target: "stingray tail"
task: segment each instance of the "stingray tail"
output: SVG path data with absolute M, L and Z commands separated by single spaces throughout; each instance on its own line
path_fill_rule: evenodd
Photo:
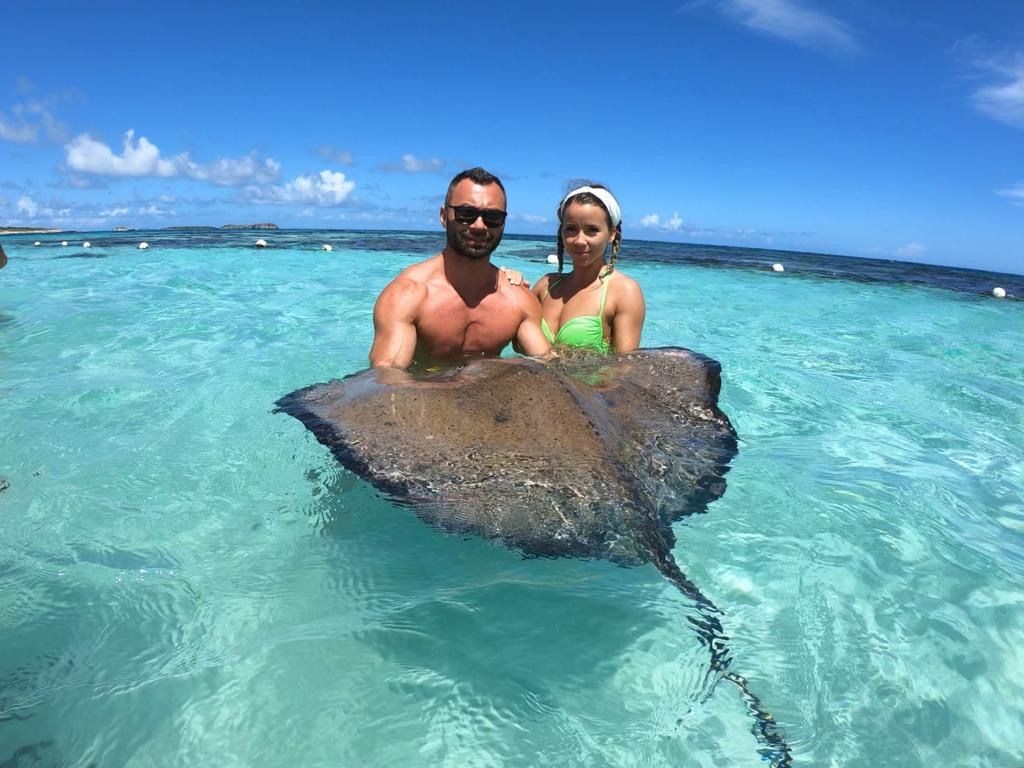
M 747 680 L 743 676 L 733 672 L 725 672 L 721 677 L 732 683 L 738 688 L 747 708 L 748 712 L 755 721 L 752 731 L 761 748 L 757 751 L 772 768 L 789 768 L 792 764 L 792 757 L 790 749 L 780 728 L 759 697 L 749 689 Z
M 722 612 L 681 570 L 664 542 L 659 542 L 650 548 L 652 558 L 658 570 L 696 605 L 698 616 L 687 616 L 702 643 L 708 647 L 711 656 L 708 678 L 713 678 L 705 698 L 710 697 L 718 680 L 727 680 L 738 688 L 748 711 L 754 722 L 751 730 L 760 747 L 758 751 L 764 761 L 774 768 L 789 768 L 792 764 L 791 750 L 779 725 L 759 697 L 751 691 L 746 678 L 728 669 L 732 659 L 720 618 Z

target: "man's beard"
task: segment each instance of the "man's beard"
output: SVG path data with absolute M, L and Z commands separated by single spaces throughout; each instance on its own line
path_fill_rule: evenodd
M 467 236 L 469 232 L 468 228 L 457 228 L 449 225 L 446 229 L 448 247 L 457 253 L 467 258 L 474 260 L 487 259 L 500 243 L 501 236 L 493 230 L 488 230 L 487 239 L 472 239 Z

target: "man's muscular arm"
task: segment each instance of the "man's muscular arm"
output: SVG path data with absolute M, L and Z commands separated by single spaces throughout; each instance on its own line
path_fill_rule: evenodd
M 417 337 L 415 323 L 419 308 L 427 294 L 427 286 L 400 275 L 387 286 L 378 298 L 374 308 L 374 338 L 370 353 L 370 366 L 376 368 L 384 367 L 405 368 L 412 363 L 416 349 Z

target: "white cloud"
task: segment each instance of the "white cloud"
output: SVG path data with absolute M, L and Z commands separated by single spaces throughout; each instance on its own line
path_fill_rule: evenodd
M 973 102 L 977 109 L 995 119 L 1017 127 L 1024 127 L 1024 55 L 1012 62 L 990 63 L 988 67 L 997 74 L 1001 82 L 983 86 L 974 91 Z
M 89 176 L 85 176 L 77 174 L 69 174 L 64 183 L 69 187 L 77 189 L 107 189 L 108 185 L 105 180 L 99 177 Z
M 208 165 L 194 163 L 186 152 L 170 158 L 162 157 L 160 149 L 143 135 L 136 140 L 134 130 L 128 130 L 124 136 L 122 153 L 117 154 L 106 144 L 93 138 L 88 134 L 80 134 L 65 146 L 67 166 L 74 172 L 109 177 L 181 177 L 210 183 L 219 186 L 239 186 L 243 184 L 270 184 L 280 175 L 280 164 L 271 158 L 260 159 L 253 153 L 240 158 L 221 158 Z
M 41 102 L 30 102 L 25 109 L 26 113 L 37 117 L 41 121 L 44 132 L 49 140 L 57 143 L 66 142 L 69 128 L 55 118 L 46 105 Z
M 928 251 L 926 246 L 917 242 L 911 242 L 895 249 L 895 256 L 898 258 L 913 258 L 921 256 Z
M 973 72 L 974 78 L 981 82 L 971 94 L 972 105 L 979 111 L 994 119 L 1016 127 L 1024 128 L 1024 49 L 1013 49 L 997 43 L 991 43 L 977 36 L 970 36 L 957 41 L 952 49 L 964 66 Z
M 148 220 L 154 223 L 177 215 L 177 211 L 171 210 L 155 201 L 146 200 L 107 202 L 99 205 L 87 202 L 70 202 L 55 198 L 41 203 L 28 194 L 24 194 L 9 211 L 8 222 L 13 225 L 47 226 L 68 229 L 105 229 L 114 224 L 125 223 L 138 224 Z M 0 208 L 0 215 L 5 212 Z
M 648 214 L 642 217 L 640 221 L 640 225 L 645 228 L 668 232 L 677 232 L 686 231 L 683 219 L 674 211 L 672 216 L 663 221 L 659 214 L 655 213 Z
M 38 137 L 38 130 L 37 126 L 30 124 L 17 116 L 13 120 L 3 113 L 0 113 L 0 139 L 17 143 L 31 143 L 36 141 Z
M 154 203 L 147 206 L 141 206 L 136 210 L 137 215 L 146 216 L 163 216 L 170 212 L 159 208 Z
M 25 215 L 29 218 L 35 218 L 39 210 L 39 206 L 32 198 L 27 195 L 23 195 L 18 201 L 16 205 L 17 211 Z
M 32 101 L 24 104 L 16 104 L 11 108 L 11 117 L 0 111 L 0 139 L 20 143 L 33 143 L 39 140 L 40 129 L 51 141 L 60 142 L 66 140 L 67 128 L 55 118 L 46 104 L 41 101 Z
M 1024 182 L 1020 182 L 1012 186 L 1001 190 L 997 190 L 997 194 L 1010 198 L 1012 203 L 1019 206 L 1024 206 Z
M 351 151 L 335 147 L 331 145 L 321 145 L 315 149 L 315 153 L 319 156 L 332 162 L 345 166 L 350 166 L 354 164 L 354 157 Z
M 28 195 L 22 195 L 16 204 L 18 219 L 13 223 L 17 224 L 22 221 L 27 223 L 30 219 L 34 223 L 43 223 L 68 216 L 72 213 L 70 207 L 53 207 L 57 205 L 63 205 L 59 201 L 48 205 L 38 203 Z
M 280 163 L 269 157 L 261 161 L 251 154 L 239 159 L 221 158 L 205 168 L 190 162 L 185 173 L 188 177 L 197 180 L 208 181 L 219 186 L 234 186 L 247 183 L 268 184 L 277 179 L 280 173 Z
M 324 207 L 336 206 L 343 203 L 355 187 L 355 183 L 347 179 L 344 173 L 324 169 L 319 174 L 311 176 L 300 176 L 282 185 L 265 186 L 261 187 L 253 185 L 245 188 L 244 195 L 253 202 L 269 204 L 309 204 Z
M 523 221 L 530 224 L 541 224 L 548 223 L 549 219 L 544 216 L 528 214 L 524 214 L 518 217 L 518 218 Z
M 402 162 L 403 170 L 410 173 L 431 172 L 435 172 L 443 170 L 445 164 L 443 160 L 437 158 L 429 159 L 419 159 L 409 153 L 402 156 Z
M 857 50 L 859 46 L 852 30 L 846 23 L 824 12 L 805 6 L 801 0 L 722 0 L 715 5 L 723 12 L 748 28 L 807 47 L 830 52 L 840 51 L 849 52 Z M 685 8 L 699 8 L 704 4 L 696 4 Z
M 402 155 L 400 163 L 386 163 L 379 166 L 380 170 L 387 172 L 422 173 L 431 173 L 440 172 L 444 170 L 446 163 L 444 160 L 438 158 L 426 159 L 421 159 L 411 154 L 407 153 Z
M 117 155 L 105 144 L 86 134 L 77 135 L 65 148 L 67 165 L 73 170 L 97 175 L 130 177 L 147 176 L 173 177 L 180 174 L 179 166 L 183 159 L 187 164 L 187 156 L 179 156 L 177 162 L 160 158 L 160 149 L 145 137 L 134 140 L 134 130 L 128 130 L 124 136 L 122 153 Z

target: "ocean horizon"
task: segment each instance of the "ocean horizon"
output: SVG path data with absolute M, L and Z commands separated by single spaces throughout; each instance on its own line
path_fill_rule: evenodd
M 624 238 L 624 243 L 640 261 L 656 261 L 728 268 L 768 268 L 781 262 L 787 271 L 820 277 L 872 282 L 889 282 L 925 285 L 970 293 L 991 294 L 993 287 L 1004 287 L 1010 300 L 1024 298 L 1024 272 L 1013 273 L 898 259 L 793 250 Z M 83 235 L 63 247 L 80 249 L 83 242 L 89 242 L 91 247 L 114 247 L 136 244 L 141 241 L 156 242 L 169 246 L 184 245 L 191 248 L 230 245 L 238 247 L 254 246 L 257 239 L 266 240 L 268 249 L 308 247 L 319 251 L 324 244 L 332 245 L 331 237 L 340 236 L 343 244 L 358 242 L 351 239 L 365 236 L 368 243 L 390 234 L 423 238 L 428 243 L 416 253 L 438 252 L 444 245 L 443 231 L 374 229 L 282 228 L 275 225 L 220 225 L 173 226 L 156 229 L 121 228 L 114 230 L 55 230 L 15 233 L 0 236 L 18 247 L 38 240 L 41 248 L 59 247 L 67 235 Z M 549 254 L 555 247 L 554 236 L 543 233 L 525 234 L 504 234 L 501 253 L 509 250 L 509 243 L 517 241 L 529 244 L 550 241 Z M 544 257 L 533 245 L 523 253 L 524 258 Z

